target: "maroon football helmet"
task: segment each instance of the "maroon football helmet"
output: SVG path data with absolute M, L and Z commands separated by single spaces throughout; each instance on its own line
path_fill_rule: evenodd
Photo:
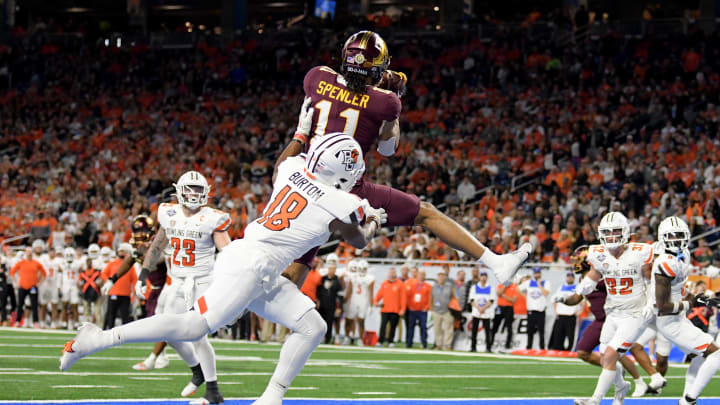
M 155 225 L 155 221 L 150 217 L 146 215 L 137 215 L 133 220 L 131 227 L 132 237 L 130 242 L 133 247 L 137 247 L 139 244 L 149 242 L 151 239 L 154 232 Z
M 359 75 L 370 79 L 368 84 L 373 85 L 379 83 L 383 73 L 388 67 L 390 63 L 390 55 L 386 44 L 379 34 L 369 31 L 359 31 L 348 38 L 342 50 L 341 61 L 341 72 L 345 75 Z

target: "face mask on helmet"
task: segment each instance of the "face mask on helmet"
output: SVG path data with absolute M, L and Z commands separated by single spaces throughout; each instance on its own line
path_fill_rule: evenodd
M 374 85 L 380 81 L 382 74 L 389 66 L 391 58 L 385 41 L 378 34 L 371 31 L 360 31 L 350 36 L 343 46 L 341 58 L 341 72 L 347 79 L 359 79 L 363 81 L 367 84 Z
M 669 232 L 663 235 L 662 236 L 662 241 L 665 249 L 684 249 L 688 246 L 689 242 L 689 233 L 682 231 L 678 231 L 676 232 Z
M 598 228 L 598 238 L 604 247 L 610 249 L 618 248 L 627 243 L 630 236 L 629 225 L 625 216 L 618 212 L 610 212 L 603 217 Z
M 174 184 L 176 191 L 176 196 L 180 204 L 190 209 L 195 210 L 207 204 L 208 196 L 210 191 L 210 187 L 207 182 L 204 176 L 198 172 L 194 171 L 190 171 L 182 175 L 176 184 Z
M 63 255 L 66 262 L 69 263 L 73 262 L 75 259 L 75 252 L 72 248 L 68 248 L 64 250 Z
M 100 255 L 100 247 L 96 244 L 91 244 L 88 249 L 88 257 L 93 260 L 98 259 Z
M 142 243 L 145 243 L 150 241 L 153 233 L 154 221 L 149 217 L 145 215 L 139 215 L 134 219 L 131 227 L 132 235 L 130 242 L 131 246 L 135 248 Z
M 689 244 L 690 236 L 690 230 L 686 223 L 682 219 L 675 216 L 671 216 L 663 220 L 658 227 L 658 233 L 660 242 L 662 243 L 665 250 L 670 250 L 677 251 L 686 249 Z

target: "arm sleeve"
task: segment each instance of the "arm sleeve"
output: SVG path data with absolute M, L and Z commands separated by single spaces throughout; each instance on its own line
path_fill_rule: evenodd
M 224 232 L 228 230 L 231 224 L 231 219 L 229 214 L 224 212 L 220 212 L 220 216 L 219 214 L 218 219 L 216 222 L 216 226 L 214 230 L 214 232 Z
M 663 275 L 672 279 L 676 278 L 676 274 L 671 264 L 661 256 L 655 262 L 653 266 L 653 271 L 657 274 Z

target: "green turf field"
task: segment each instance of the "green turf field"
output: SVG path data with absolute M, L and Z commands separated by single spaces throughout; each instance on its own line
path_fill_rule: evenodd
M 430 399 L 437 398 L 554 397 L 587 397 L 591 395 L 600 369 L 572 359 L 521 358 L 509 355 L 450 353 L 416 350 L 364 348 L 341 346 L 320 346 L 288 392 L 288 397 L 341 398 L 381 397 Z M 171 366 L 165 369 L 142 372 L 132 371 L 131 366 L 145 358 L 152 344 L 133 344 L 99 353 L 80 361 L 68 373 L 58 371 L 58 361 L 63 345 L 74 334 L 0 328 L 0 381 L 6 382 L 0 392 L 0 400 L 35 400 L 135 398 L 178 398 L 180 391 L 189 380 L 189 369 L 171 350 Z M 256 397 L 262 392 L 273 370 L 280 349 L 279 345 L 213 340 L 218 360 L 218 373 L 221 390 L 227 398 Z M 674 365 L 669 372 L 669 385 L 662 394 L 666 397 L 678 397 L 682 392 L 684 368 Z M 702 396 L 720 396 L 720 387 L 715 377 Z M 205 392 L 202 387 L 195 396 Z

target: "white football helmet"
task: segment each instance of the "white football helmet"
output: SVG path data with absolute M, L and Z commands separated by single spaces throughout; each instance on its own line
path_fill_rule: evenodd
M 326 261 L 327 265 L 333 265 L 337 266 L 339 260 L 337 255 L 334 253 L 328 254 L 325 261 Z
M 100 246 L 94 243 L 88 247 L 88 251 L 87 252 L 88 256 L 91 260 L 95 260 L 99 258 L 100 254 Z
M 658 226 L 658 239 L 666 250 L 678 248 L 682 250 L 686 249 L 689 244 L 691 234 L 688 226 L 684 220 L 676 216 L 671 216 L 664 219 Z
M 307 154 L 305 167 L 308 172 L 316 177 L 318 181 L 324 184 L 349 192 L 363 175 L 365 168 L 362 150 L 360 146 L 354 138 L 343 133 L 331 133 L 314 140 Z
M 367 274 L 369 267 L 367 260 L 362 259 L 360 260 L 359 261 L 359 274 L 363 276 Z
M 109 262 L 113 257 L 114 253 L 112 249 L 108 247 L 104 246 L 106 247 L 102 247 L 100 251 L 100 255 L 103 261 L 105 262 Z
M 66 262 L 68 263 L 72 263 L 76 258 L 76 254 L 75 249 L 74 249 L 70 247 L 66 247 L 63 251 L 63 256 Z
M 134 249 L 130 243 L 121 243 L 118 247 L 117 252 L 118 250 L 118 255 L 120 252 L 124 252 L 128 254 L 133 254 Z
M 348 263 L 348 269 L 351 274 L 357 274 L 360 269 L 360 260 L 354 259 Z
M 210 187 L 205 177 L 200 173 L 196 171 L 188 171 L 181 176 L 177 182 L 173 184 L 176 190 L 176 196 L 180 204 L 192 210 L 195 210 L 207 204 L 208 197 L 210 192 Z
M 44 241 L 40 239 L 37 239 L 33 241 L 32 246 L 33 251 L 36 255 L 41 253 L 45 250 L 45 246 L 46 246 Z
M 615 249 L 627 243 L 630 237 L 630 227 L 627 219 L 621 212 L 609 212 L 602 218 L 598 227 L 598 238 L 604 247 L 610 249 Z

